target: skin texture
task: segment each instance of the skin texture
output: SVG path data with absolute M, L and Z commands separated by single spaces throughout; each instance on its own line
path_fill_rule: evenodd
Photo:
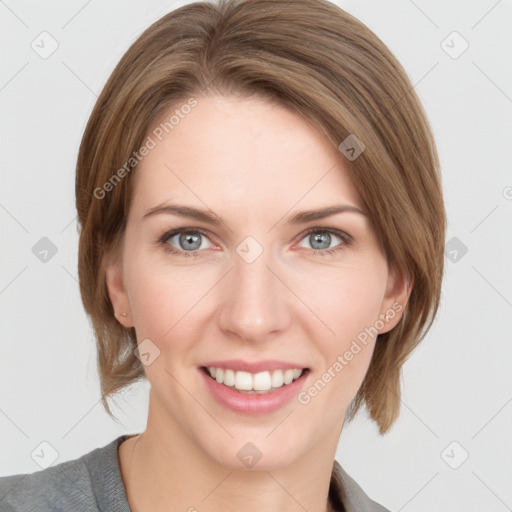
M 125 442 L 118 448 L 122 474 L 132 511 L 189 510 L 299 511 L 324 512 L 328 506 L 329 480 L 346 410 L 360 386 L 368 368 L 375 343 L 374 336 L 307 405 L 295 399 L 273 413 L 256 416 L 235 413 L 217 403 L 208 391 L 198 368 L 210 359 L 281 359 L 311 369 L 303 389 L 308 389 L 350 346 L 359 333 L 379 320 L 397 302 L 404 307 L 407 297 L 405 283 L 391 274 L 366 214 L 347 212 L 299 225 L 288 225 L 285 221 L 299 211 L 343 204 L 364 208 L 344 168 L 344 157 L 320 132 L 298 115 L 261 98 L 198 97 L 198 105 L 153 148 L 134 172 L 135 188 L 120 259 L 110 261 L 107 271 L 108 291 L 119 321 L 127 327 L 135 326 L 138 342 L 148 338 L 161 353 L 144 369 L 151 386 L 147 430 Z M 217 226 L 171 214 L 158 214 L 142 219 L 148 210 L 165 202 L 210 210 L 224 221 Z M 174 228 L 199 229 L 205 233 L 195 256 L 181 256 L 164 251 L 165 246 L 187 252 L 186 240 L 180 244 L 179 235 L 160 243 L 161 235 Z M 250 264 L 236 252 L 238 246 L 249 235 L 264 249 L 261 255 Z M 263 454 L 258 463 L 249 470 L 239 460 L 236 453 L 249 441 Z M 333 232 L 323 247 L 305 232 L 310 228 L 339 230 L 349 235 L 350 244 Z M 400 319 L 399 311 L 378 332 L 390 331 Z M 331 254 L 324 253 L 331 248 L 342 248 Z

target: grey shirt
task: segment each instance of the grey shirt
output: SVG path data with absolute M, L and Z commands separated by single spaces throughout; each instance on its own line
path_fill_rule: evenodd
M 118 455 L 118 447 L 129 435 L 125 434 L 120 436 L 101 448 L 97 448 L 76 459 L 64 462 L 33 473 L 0 477 L 0 512 L 131 512 L 121 474 Z M 342 468 L 336 460 L 334 462 L 329 491 L 330 500 L 336 510 L 347 512 L 391 512 L 369 498 L 360 487 Z

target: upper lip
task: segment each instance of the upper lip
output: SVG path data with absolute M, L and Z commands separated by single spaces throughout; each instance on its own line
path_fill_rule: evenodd
M 256 373 L 266 371 L 272 371 L 280 369 L 305 369 L 307 367 L 299 363 L 293 363 L 277 360 L 265 360 L 252 362 L 239 359 L 232 359 L 234 360 L 213 361 L 207 362 L 202 366 L 209 367 L 213 367 L 227 369 L 231 369 L 235 371 L 245 371 L 251 373 Z

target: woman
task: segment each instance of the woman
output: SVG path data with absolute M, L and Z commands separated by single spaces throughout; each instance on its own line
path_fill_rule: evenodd
M 76 173 L 76 204 L 80 226 L 79 275 L 82 300 L 96 332 L 103 405 L 111 415 L 107 399 L 141 377 L 151 384 L 147 425 L 143 433 L 124 435 L 80 458 L 31 474 L 0 478 L 0 510 L 202 510 L 387 511 L 368 496 L 334 459 L 342 428 L 364 404 L 384 435 L 399 415 L 401 366 L 429 328 L 438 308 L 443 268 L 445 219 L 436 149 L 426 116 L 402 67 L 374 33 L 335 5 L 323 0 L 242 0 L 187 4 L 159 19 L 138 38 L 115 68 L 93 110 L 80 147 Z

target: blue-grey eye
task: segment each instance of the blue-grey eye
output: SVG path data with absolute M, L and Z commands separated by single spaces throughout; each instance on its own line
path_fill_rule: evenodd
M 176 234 L 169 239 L 169 243 L 173 243 L 175 247 L 177 243 L 177 249 L 185 251 L 193 251 L 208 248 L 208 239 L 204 235 L 199 232 L 195 231 L 185 231 Z
M 343 242 L 343 239 L 339 236 L 329 231 L 322 231 L 318 230 L 307 234 L 303 239 L 308 241 L 312 245 L 308 248 L 315 250 L 322 250 L 332 248 L 330 243 L 337 241 L 334 239 L 338 239 L 338 243 Z M 304 247 L 301 242 L 300 246 Z

